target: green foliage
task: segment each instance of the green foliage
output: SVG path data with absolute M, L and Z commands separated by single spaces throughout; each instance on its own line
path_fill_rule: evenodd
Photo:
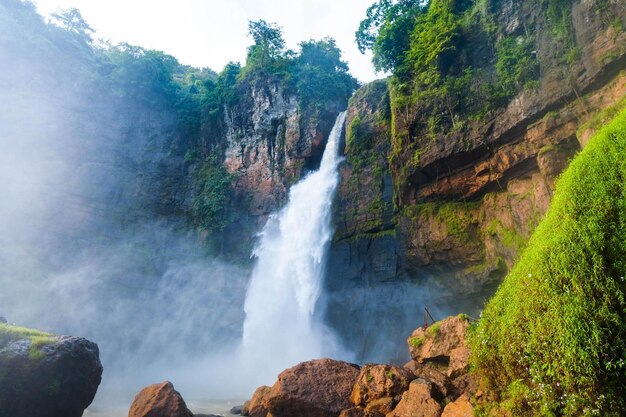
M 500 396 L 500 406 L 520 415 L 589 415 L 620 416 L 626 407 L 623 386 L 626 376 L 626 228 L 626 161 L 623 156 L 626 151 L 626 111 L 622 111 L 614 120 L 597 133 L 584 150 L 571 164 L 561 177 L 549 211 L 532 236 L 525 251 L 496 294 L 488 303 L 478 326 L 470 335 L 473 365 L 477 372 Z
M 290 76 L 297 92 L 301 109 L 322 110 L 329 101 L 345 101 L 357 87 L 358 83 L 348 72 L 348 65 L 341 58 L 341 52 L 333 38 L 326 38 L 318 41 L 311 40 L 300 43 L 300 52 L 294 60 Z
M 425 338 L 423 337 L 412 336 L 409 340 L 410 345 L 414 348 L 416 349 L 420 347 L 424 344 L 425 340 Z
M 373 63 L 377 71 L 392 71 L 399 67 L 403 64 L 406 51 L 410 49 L 410 36 L 415 26 L 416 19 L 426 8 L 428 1 L 422 0 L 401 0 L 395 3 L 390 0 L 381 0 L 368 8 L 365 19 L 361 23 L 355 35 L 358 48 L 363 53 L 368 49 L 372 49 L 374 53 Z
M 246 70 L 251 71 L 255 69 L 275 71 L 279 67 L 281 62 L 285 59 L 285 43 L 282 36 L 282 29 L 275 23 L 269 23 L 264 20 L 249 21 L 248 27 L 249 29 L 249 34 L 253 39 L 255 43 L 248 48 L 246 63 Z
M 523 88 L 527 82 L 534 80 L 539 76 L 539 65 L 538 61 L 532 52 L 535 40 L 530 37 L 509 37 L 502 38 L 496 45 L 497 59 L 495 66 L 496 72 L 498 79 L 496 98 L 507 99 Z
M 78 38 L 89 44 L 92 40 L 91 36 L 95 31 L 84 19 L 78 9 L 74 8 L 71 8 L 66 10 L 60 10 L 51 14 L 52 21 L 60 26 L 69 32 L 76 34 Z
M 434 338 L 436 338 L 440 333 L 440 331 L 441 323 L 439 322 L 436 323 L 428 327 L 427 332 L 428 335 Z
M 194 177 L 195 181 L 194 188 L 194 197 L 192 205 L 192 214 L 198 226 L 210 233 L 222 230 L 236 219 L 236 212 L 233 206 L 234 191 L 231 184 L 234 177 L 232 173 L 231 175 L 215 156 L 206 160 L 200 167 L 198 172 Z

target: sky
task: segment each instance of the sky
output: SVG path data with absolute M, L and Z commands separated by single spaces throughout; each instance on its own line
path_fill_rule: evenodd
M 196 67 L 208 67 L 218 72 L 230 61 L 245 62 L 246 49 L 253 41 L 247 34 L 247 21 L 261 19 L 278 24 L 281 28 L 288 48 L 297 49 L 298 43 L 304 40 L 319 39 L 328 36 L 335 38 L 338 46 L 343 52 L 343 59 L 349 63 L 351 73 L 361 81 L 367 82 L 384 76 L 373 71 L 370 54 L 362 55 L 358 50 L 354 41 L 354 34 L 367 9 L 375 0 L 169 0 L 33 0 L 41 14 L 47 15 L 60 9 L 77 8 L 85 19 L 96 32 L 96 38 L 110 39 L 114 43 L 125 42 L 151 49 L 157 49 L 174 56 L 182 63 Z

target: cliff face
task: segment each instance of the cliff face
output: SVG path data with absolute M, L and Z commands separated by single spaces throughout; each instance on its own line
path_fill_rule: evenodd
M 528 238 L 549 206 L 556 178 L 585 143 L 576 139 L 576 130 L 596 113 L 620 100 L 626 93 L 626 76 L 619 71 L 626 67 L 626 32 L 620 29 L 626 22 L 626 8 L 612 3 L 600 13 L 596 1 L 575 1 L 572 6 L 571 23 L 577 58 L 567 63 L 552 33 L 548 19 L 540 6 L 504 0 L 496 6 L 495 14 L 502 36 L 515 36 L 532 27 L 536 34 L 536 56 L 540 71 L 537 87 L 524 90 L 503 106 L 480 119 L 469 121 L 466 130 L 454 129 L 425 137 L 418 127 L 427 118 L 416 105 L 394 106 L 398 92 L 380 82 L 365 86 L 355 94 L 349 105 L 347 159 L 342 169 L 342 181 L 335 209 L 336 235 L 331 249 L 328 280 L 328 320 L 345 330 L 336 313 L 356 314 L 357 308 L 366 323 L 369 309 L 350 304 L 350 293 L 356 288 L 374 293 L 390 282 L 419 285 L 426 297 L 415 296 L 413 304 L 424 304 L 435 309 L 446 302 L 452 310 L 477 311 L 518 257 Z M 367 342 L 369 336 L 354 331 L 351 337 Z M 417 144 L 417 151 L 406 152 L 406 141 Z M 355 151 L 354 143 L 366 143 L 365 150 Z M 390 153 L 396 154 L 388 164 Z
M 236 105 L 227 108 L 225 117 L 226 131 L 225 135 L 226 141 L 225 161 L 228 171 L 236 175 L 235 188 L 247 205 L 245 213 L 263 219 L 267 216 L 285 203 L 289 186 L 296 182 L 306 169 L 313 169 L 318 166 L 329 134 L 338 113 L 346 107 L 342 100 L 328 102 L 322 109 L 301 109 L 298 96 L 286 88 L 283 81 L 268 77 L 260 80 L 253 79 L 240 85 L 237 93 L 240 99 Z

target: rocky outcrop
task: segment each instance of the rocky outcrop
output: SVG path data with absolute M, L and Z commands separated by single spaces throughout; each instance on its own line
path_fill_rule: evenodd
M 246 196 L 248 214 L 255 216 L 265 216 L 278 208 L 285 202 L 289 186 L 297 181 L 305 168 L 315 168 L 321 159 L 328 135 L 339 112 L 344 110 L 345 103 L 338 102 L 329 104 L 324 109 L 305 112 L 299 106 L 299 99 L 293 92 L 288 91 L 284 81 L 269 78 L 262 80 L 253 79 L 240 85 L 238 93 L 239 103 L 226 109 L 226 148 L 225 163 L 229 172 L 237 174 L 235 186 L 239 193 Z
M 357 365 L 326 359 L 316 360 L 302 363 L 281 373 L 273 387 L 263 386 L 257 389 L 252 398 L 244 407 L 243 415 L 256 417 L 303 416 L 363 417 L 439 417 L 443 415 L 451 417 L 471 415 L 476 387 L 476 382 L 468 372 L 466 333 L 469 321 L 464 317 L 450 317 L 430 326 L 416 329 L 408 341 L 413 360 L 403 368 L 391 365 L 367 364 L 360 369 Z
M 56 336 L 0 323 L 0 415 L 16 417 L 80 417 L 93 400 L 100 382 L 103 368 L 100 362 L 98 346 L 94 343 L 82 338 L 69 336 Z
M 626 31 L 615 29 L 626 22 L 626 9 L 610 2 L 601 13 L 596 1 L 574 1 L 571 14 L 572 50 L 579 55 L 569 63 L 565 61 L 562 44 L 557 46 L 546 11 L 536 4 L 506 0 L 493 7 L 497 27 L 503 36 L 518 36 L 530 28 L 536 32 L 536 50 L 539 67 L 538 88 L 524 90 L 486 118 L 469 121 L 465 129 L 450 129 L 434 135 L 426 135 L 417 127 L 425 125 L 426 115 L 415 104 L 397 105 L 399 98 L 380 81 L 363 86 L 353 97 L 348 108 L 346 158 L 336 201 L 334 218 L 336 230 L 328 261 L 327 318 L 350 346 L 363 346 L 358 357 L 365 361 L 376 360 L 377 352 L 386 349 L 377 338 L 399 340 L 409 329 L 411 319 L 424 305 L 448 315 L 465 311 L 476 314 L 517 259 L 533 230 L 547 210 L 554 191 L 555 180 L 590 135 L 577 133 L 578 127 L 626 96 L 626 76 L 618 71 L 626 67 Z M 417 308 L 405 310 L 406 317 L 395 308 L 400 301 L 378 296 L 391 283 L 411 293 Z M 375 320 L 381 310 L 393 317 L 392 325 L 374 334 L 369 333 L 367 324 Z M 346 327 L 338 317 L 358 317 Z M 387 350 L 388 358 L 398 353 Z M 421 291 L 406 290 L 419 287 Z
M 129 410 L 128 417 L 194 417 L 193 413 L 188 409 L 182 397 L 179 392 L 175 390 L 171 382 L 165 380 L 165 382 L 151 385 L 142 389 L 136 396 Z

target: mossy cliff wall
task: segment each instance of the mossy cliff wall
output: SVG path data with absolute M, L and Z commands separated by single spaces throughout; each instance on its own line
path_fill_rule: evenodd
M 369 317 L 375 309 L 370 296 L 353 303 L 355 288 L 375 294 L 391 283 L 421 285 L 426 295 L 412 302 L 434 308 L 447 304 L 451 310 L 477 311 L 515 262 L 533 230 L 546 212 L 553 194 L 555 181 L 573 156 L 584 146 L 589 135 L 576 136 L 577 130 L 602 110 L 620 101 L 626 94 L 626 50 L 626 8 L 617 4 L 594 1 L 572 1 L 569 21 L 573 44 L 565 45 L 554 34 L 553 25 L 540 2 L 493 2 L 492 12 L 498 27 L 496 37 L 513 36 L 532 29 L 535 41 L 533 55 L 538 63 L 538 77 L 530 87 L 524 88 L 505 104 L 476 117 L 468 117 L 462 127 L 427 131 L 429 114 L 423 113 L 424 105 L 401 97 L 394 77 L 364 86 L 354 96 L 349 105 L 347 123 L 346 161 L 342 167 L 342 179 L 335 207 L 336 230 L 328 266 L 328 320 L 341 327 L 339 316 L 347 314 Z M 350 337 L 367 340 L 368 336 L 355 331 Z M 576 53 L 570 58 L 564 56 L 573 49 Z M 609 8 L 599 12 L 600 3 Z

